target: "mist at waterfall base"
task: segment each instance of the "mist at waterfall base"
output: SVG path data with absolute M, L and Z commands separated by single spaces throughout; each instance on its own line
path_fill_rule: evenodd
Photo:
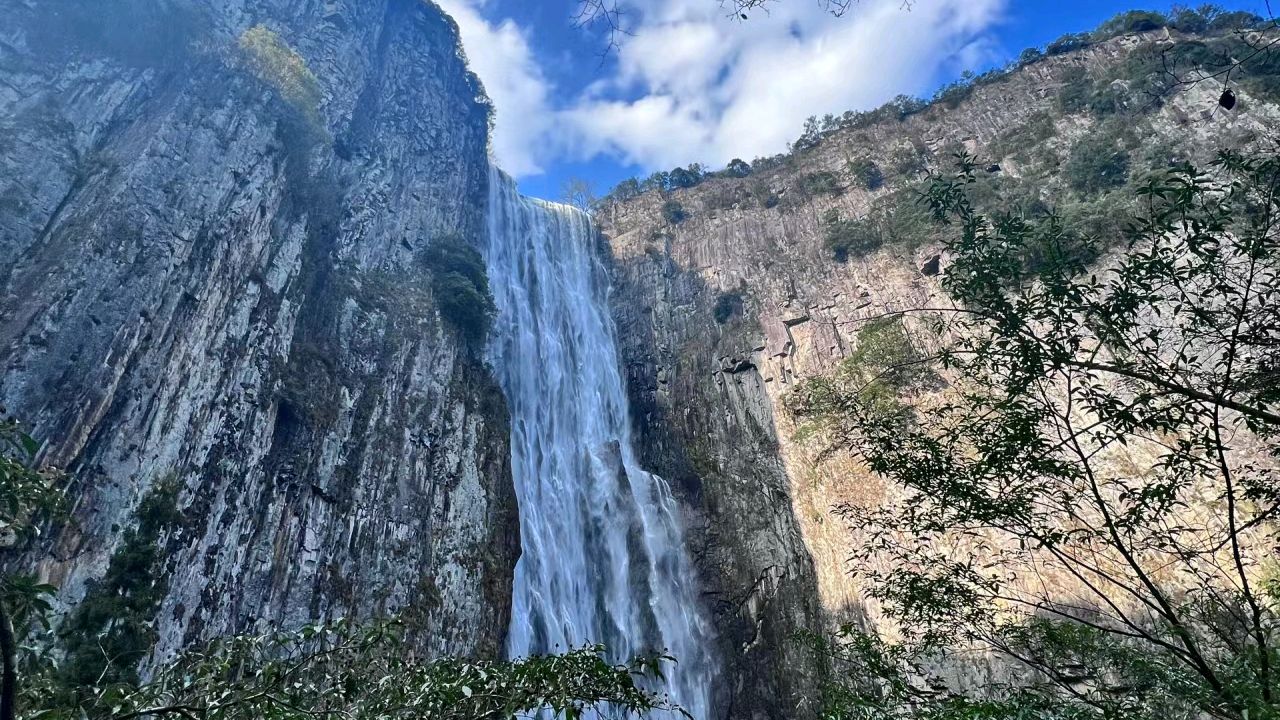
M 510 408 L 512 469 L 520 510 L 522 552 L 515 573 L 508 653 L 512 657 L 559 652 L 589 644 L 604 644 L 612 661 L 665 652 L 678 662 L 667 668 L 661 690 L 697 720 L 711 717 L 710 694 L 715 671 L 708 624 L 700 608 L 674 500 L 664 479 L 642 470 L 635 458 L 614 330 L 608 309 L 608 281 L 595 249 L 595 231 L 588 216 L 575 208 L 520 196 L 511 178 L 490 169 L 488 273 L 498 311 L 489 354 Z

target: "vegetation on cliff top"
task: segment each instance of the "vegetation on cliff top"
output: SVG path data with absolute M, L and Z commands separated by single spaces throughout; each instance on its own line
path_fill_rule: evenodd
M 1242 32 L 1275 27 L 1273 22 L 1251 12 L 1229 11 L 1207 3 L 1194 8 L 1179 6 L 1167 13 L 1144 11 L 1122 12 L 1090 32 L 1066 34 L 1042 48 L 1029 48 L 1010 64 L 978 75 L 967 73 L 960 80 L 942 88 L 929 100 L 900 95 L 876 109 L 808 118 L 799 137 L 785 153 L 748 162 L 736 158 L 718 172 L 697 163 L 681 168 L 655 172 L 643 179 L 631 178 L 618 183 L 599 203 L 624 202 L 651 191 L 667 192 L 694 187 L 708 180 L 720 178 L 741 178 L 763 171 L 786 166 L 839 132 L 869 128 L 884 123 L 897 123 L 941 105 L 954 109 L 978 87 L 1001 81 L 1013 73 L 1050 57 L 1085 49 L 1121 36 L 1166 28 L 1192 37 L 1176 45 L 1177 51 L 1169 55 L 1154 52 L 1148 60 L 1138 54 L 1140 64 L 1152 60 L 1159 63 L 1160 68 L 1149 67 L 1143 84 L 1126 92 L 1137 102 L 1147 103 L 1158 98 L 1158 92 L 1183 84 L 1187 75 L 1203 67 L 1216 74 L 1228 67 L 1236 68 L 1229 79 L 1265 97 L 1280 97 L 1280 60 L 1276 53 L 1258 52 Z M 1105 88 L 1094 98 L 1087 92 L 1066 102 L 1071 113 L 1095 104 L 1117 106 L 1114 97 L 1107 99 L 1110 89 Z M 873 176 L 865 177 L 867 168 L 850 168 L 860 185 L 874 190 L 879 184 Z

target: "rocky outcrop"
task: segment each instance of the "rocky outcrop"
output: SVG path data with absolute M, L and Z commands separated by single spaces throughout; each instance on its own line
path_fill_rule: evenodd
M 1103 122 L 1059 109 L 1058 90 L 1079 67 L 1102 76 L 1169 36 L 1125 36 L 1081 52 L 1032 63 L 993 83 L 977 86 L 958 104 L 939 103 L 909 118 L 839 131 L 774 167 L 739 178 L 722 177 L 669 193 L 651 192 L 601 208 L 597 215 L 614 257 L 614 308 L 644 460 L 683 490 L 695 529 L 697 557 L 727 651 L 732 717 L 807 718 L 813 711 L 813 684 L 823 667 L 804 652 L 794 633 L 850 621 L 887 630 L 845 561 L 863 535 L 830 512 L 837 503 L 877 504 L 895 492 L 848 455 L 821 453 L 806 440 L 784 408 L 788 390 L 807 377 L 833 372 L 859 345 L 859 330 L 878 314 L 935 303 L 947 258 L 940 253 L 936 227 L 888 222 L 880 248 L 836 258 L 827 239 L 838 219 L 862 220 L 892 204 L 909 207 L 926 167 L 944 171 L 954 150 L 964 149 L 988 160 L 981 166 L 984 179 L 1028 179 L 1048 205 L 1076 197 L 1059 176 L 1074 143 L 1119 123 L 1135 134 L 1133 158 L 1148 150 L 1163 163 L 1185 148 L 1200 148 L 1200 161 L 1215 149 L 1266 138 L 1280 123 L 1277 107 L 1255 100 L 1248 111 L 1216 111 L 1221 85 L 1211 80 L 1178 89 L 1156 104 L 1135 95 L 1127 116 Z M 886 181 L 869 189 L 851 169 L 856 159 L 870 159 L 885 169 Z M 1090 198 L 1088 202 L 1125 217 L 1126 211 L 1108 206 L 1119 194 Z M 685 217 L 674 224 L 662 209 L 670 199 L 680 204 Z M 834 180 L 816 191 L 808 180 L 819 175 Z
M 296 2 L 289 0 L 127 1 L 103 18 L 97 3 L 8 1 L 0 45 L 0 401 L 45 442 L 43 458 L 72 470 L 72 524 L 55 538 L 38 568 L 73 604 L 105 570 L 141 498 L 162 478 L 176 478 L 184 522 L 160 536 L 168 591 L 158 610 L 159 653 L 227 631 L 394 611 L 410 619 L 432 653 L 495 654 L 505 631 L 518 541 L 504 401 L 481 359 L 439 319 L 420 257 L 429 240 L 448 232 L 480 243 L 487 178 L 487 101 L 460 54 L 456 26 L 435 7 L 419 0 Z

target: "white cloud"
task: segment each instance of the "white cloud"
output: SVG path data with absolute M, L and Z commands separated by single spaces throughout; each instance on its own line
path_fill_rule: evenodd
M 526 31 L 508 19 L 494 24 L 481 15 L 482 0 L 435 0 L 458 24 L 469 65 L 481 80 L 496 109 L 492 152 L 499 165 L 515 177 L 539 174 L 548 158 L 539 140 L 550 134 L 555 122 L 555 112 L 548 102 L 549 86 L 528 42 Z
M 725 18 L 719 4 L 708 0 L 662 0 L 650 3 L 636 34 L 620 49 L 619 91 L 640 89 L 640 99 L 623 103 L 605 98 L 586 98 L 574 112 L 587 152 L 614 152 L 649 168 L 665 168 L 694 161 L 720 165 L 735 157 L 749 158 L 781 152 L 795 138 L 806 117 L 873 107 L 900 93 L 922 92 L 947 63 L 977 62 L 980 35 L 996 21 L 1004 0 L 921 0 L 904 10 L 899 0 L 864 0 L 843 18 L 831 18 L 815 2 L 788 0 L 770 5 L 771 12 L 740 22 Z M 611 126 L 620 132 L 603 133 Z
M 917 0 L 906 10 L 900 0 L 860 0 L 844 18 L 833 18 L 811 0 L 781 0 L 743 22 L 728 18 L 717 0 L 625 0 L 635 22 L 633 35 L 623 41 L 613 73 L 566 103 L 552 107 L 551 90 L 530 49 L 527 31 L 509 22 L 494 23 L 484 20 L 477 7 L 485 0 L 437 0 L 459 21 L 466 51 L 498 108 L 494 155 L 507 170 L 517 176 L 533 174 L 557 159 L 585 160 L 601 153 L 654 170 L 695 162 L 720 165 L 735 157 L 749 158 L 781 152 L 797 136 L 805 117 L 875 107 L 897 94 L 924 92 L 941 71 L 955 73 L 990 56 L 990 38 L 984 34 L 998 19 L 1006 0 Z

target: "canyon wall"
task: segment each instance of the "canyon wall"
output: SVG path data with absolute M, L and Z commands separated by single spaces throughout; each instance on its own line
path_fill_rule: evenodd
M 152 542 L 161 549 L 156 657 L 217 633 L 400 611 L 431 653 L 497 654 L 508 622 L 511 573 L 519 549 L 505 404 L 480 355 L 439 319 L 421 254 L 432 239 L 448 233 L 482 245 L 489 105 L 461 53 L 456 26 L 433 5 L 416 0 L 230 0 L 214 3 L 129 1 L 104 14 L 98 3 L 4 0 L 0 52 L 0 402 L 43 442 L 42 458 L 71 471 L 71 523 L 51 540 L 39 573 L 59 587 L 62 604 L 75 604 L 104 575 L 144 497 L 174 484 L 181 521 L 166 523 Z
M 1213 79 L 1174 88 L 1155 99 L 1119 76 L 1136 62 L 1156 62 L 1161 49 L 1183 40 L 1163 32 L 1116 38 L 1083 51 L 1045 58 L 975 88 L 954 102 L 937 102 L 923 112 L 835 131 L 815 145 L 745 177 L 716 177 L 694 187 L 605 202 L 597 215 L 614 257 L 614 310 L 643 459 L 676 484 L 688 504 L 695 552 L 729 659 L 735 717 L 804 717 L 813 711 L 823 666 L 805 651 L 795 634 L 845 623 L 892 632 L 850 571 L 846 558 L 864 535 L 831 512 L 838 503 L 878 504 L 896 492 L 845 453 L 827 453 L 798 427 L 784 405 L 789 390 L 808 377 L 831 373 L 858 349 L 860 330 L 882 313 L 935 304 L 941 299 L 938 277 L 945 267 L 938 228 L 913 204 L 930 171 L 946 172 L 954 152 L 963 149 L 981 160 L 977 195 L 1021 188 L 1029 201 L 1068 209 L 1099 232 L 1115 233 L 1133 211 L 1119 199 L 1133 197 L 1124 187 L 1089 194 L 1067 187 L 1073 147 L 1111 132 L 1131 157 L 1131 177 L 1180 157 L 1207 162 L 1217 149 L 1268 142 L 1280 125 L 1278 107 L 1251 95 L 1230 113 L 1217 105 L 1223 85 Z M 880 247 L 838 258 L 827 238 L 838 221 L 887 217 Z M 1120 99 L 1121 107 L 1105 116 L 1064 110 L 1063 93 L 1083 72 Z M 960 679 L 1003 670 L 981 661 L 976 667 L 952 669 Z M 883 171 L 880 181 L 866 182 L 856 169 L 869 160 Z

